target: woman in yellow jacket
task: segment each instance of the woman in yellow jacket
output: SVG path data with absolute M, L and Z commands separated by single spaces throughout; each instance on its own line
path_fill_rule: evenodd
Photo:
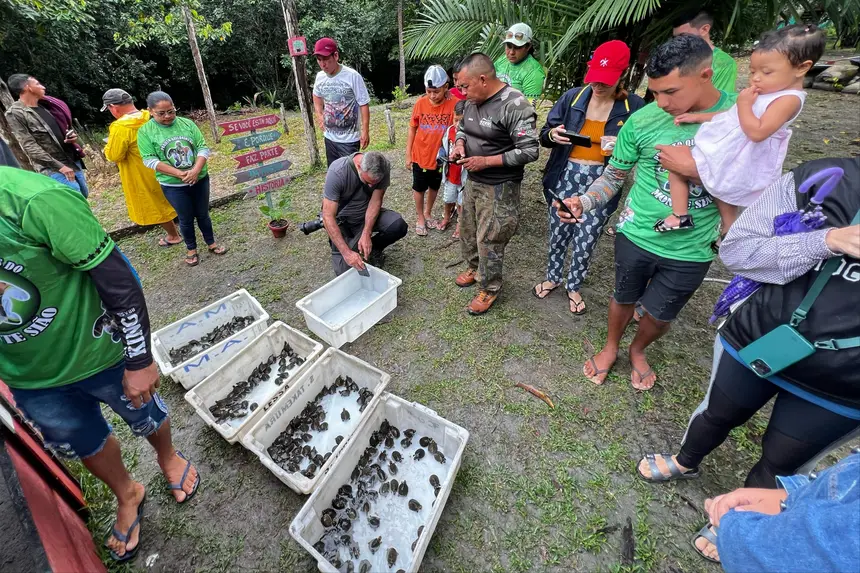
M 107 159 L 117 164 L 130 220 L 139 225 L 159 225 L 167 232 L 167 236 L 159 239 L 159 246 L 168 247 L 183 242 L 173 221 L 177 215 L 175 211 L 165 198 L 152 170 L 145 167 L 138 151 L 137 138 L 138 129 L 150 120 L 150 113 L 146 110 L 137 110 L 130 95 L 122 89 L 110 89 L 103 96 L 103 104 L 101 111 L 108 110 L 117 120 L 110 124 L 108 140 L 104 152 Z

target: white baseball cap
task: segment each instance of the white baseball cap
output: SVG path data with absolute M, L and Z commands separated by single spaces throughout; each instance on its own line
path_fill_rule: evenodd
M 438 65 L 431 65 L 426 71 L 424 75 L 424 83 L 425 87 L 434 88 L 440 88 L 447 83 L 449 78 L 444 68 Z
M 533 33 L 531 27 L 524 23 L 517 23 L 513 25 L 505 32 L 504 43 L 509 43 L 515 46 L 520 47 L 531 42 L 533 38 Z

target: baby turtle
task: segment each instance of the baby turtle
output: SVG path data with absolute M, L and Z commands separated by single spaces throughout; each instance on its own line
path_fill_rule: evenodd
M 368 519 L 368 524 L 374 529 L 378 528 L 380 524 L 380 520 L 379 517 L 375 516 L 371 516 L 369 515 L 367 521 Z
M 387 419 L 384 419 L 380 426 L 379 431 L 384 434 L 387 434 L 390 428 L 390 425 Z
M 323 511 L 321 518 L 321 522 L 324 527 L 328 528 L 333 526 L 335 522 L 336 514 L 335 510 L 331 508 L 327 508 L 327 509 Z
M 343 510 L 346 506 L 346 502 L 343 498 L 337 497 L 332 501 L 332 507 L 337 510 Z
M 435 488 L 441 487 L 440 486 L 440 482 L 438 477 L 434 474 L 430 476 L 429 481 L 430 485 Z
M 362 511 L 366 513 L 369 513 L 370 509 L 370 503 L 367 501 L 365 501 L 362 506 Z
M 431 439 L 427 447 L 427 449 L 430 453 L 435 455 L 438 451 L 438 447 L 437 443 L 433 440 Z
M 408 503 L 408 505 L 409 509 L 416 512 L 420 512 L 422 509 L 422 507 L 420 503 L 414 499 L 410 499 Z
M 359 573 L 369 573 L 371 569 L 371 563 L 367 560 L 363 560 L 360 562 L 359 569 Z
M 388 467 L 391 475 L 395 475 L 398 473 L 398 469 L 396 465 L 392 462 L 390 462 Z
M 419 443 L 422 447 L 427 448 L 432 438 L 425 436 L 421 438 L 420 437 Z
M 350 419 L 350 415 L 347 409 L 344 408 L 341 413 L 341 417 L 342 421 L 347 421 Z
M 444 455 L 440 452 L 437 451 L 434 455 L 435 460 L 439 463 L 441 464 L 445 464 L 446 463 L 446 459 Z
M 387 457 L 387 452 L 383 450 L 379 455 L 378 459 L 381 461 L 386 461 Z
M 406 438 L 410 438 L 411 439 L 414 435 L 416 431 L 415 429 L 410 429 L 412 428 L 408 429 L 403 432 Z
M 357 518 L 357 513 L 354 508 L 350 507 L 346 507 L 345 513 L 349 519 L 354 520 Z
M 407 495 L 409 490 L 406 481 L 404 481 L 400 483 L 398 490 L 398 494 L 402 496 L 406 496 Z M 420 510 L 420 505 L 419 508 Z
M 254 411 L 257 409 L 258 405 L 257 403 L 251 403 L 249 407 L 249 410 L 253 412 Z
M 400 441 L 401 446 L 404 448 L 408 448 L 412 445 L 412 440 L 408 438 L 405 438 Z
M 351 529 L 351 522 L 348 518 L 343 518 L 338 521 L 338 526 L 342 531 L 347 532 Z M 420 510 L 420 505 L 419 508 Z
M 381 536 L 378 537 L 373 539 L 368 543 L 369 547 L 372 554 L 375 554 L 381 545 Z
M 425 525 L 422 525 L 418 528 L 417 533 L 417 538 L 420 538 L 421 533 L 423 532 L 424 526 Z
M 354 573 L 354 565 L 352 561 L 347 561 L 345 566 L 344 573 Z
M 313 437 L 309 434 L 307 433 L 303 433 L 301 437 L 303 441 L 308 442 L 310 442 L 312 438 Z
M 390 488 L 392 492 L 396 494 L 398 491 L 399 484 L 398 480 L 394 479 L 392 479 L 390 483 Z
M 400 432 L 398 428 L 393 426 L 391 426 L 388 432 L 388 435 L 395 439 L 399 438 L 400 434 Z
M 388 549 L 387 556 L 387 562 L 389 567 L 393 567 L 394 563 L 397 561 L 398 553 L 393 547 Z
M 399 451 L 393 451 L 391 455 L 391 456 L 394 461 L 398 463 L 402 462 L 403 458 Z
M 389 493 L 390 489 L 390 485 L 388 482 L 384 482 L 386 483 L 383 483 L 380 489 L 380 493 L 384 495 Z
M 387 438 L 386 436 L 384 443 L 386 448 L 390 448 L 389 449 L 394 447 L 394 439 L 389 436 Z
M 425 455 L 425 453 L 423 449 L 419 448 L 415 452 L 413 456 L 413 459 L 417 461 L 422 459 Z
M 341 435 L 340 435 L 335 438 L 336 445 L 338 445 L 343 441 L 344 437 Z

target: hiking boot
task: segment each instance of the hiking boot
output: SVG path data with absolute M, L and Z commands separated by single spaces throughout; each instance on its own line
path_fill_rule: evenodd
M 467 311 L 472 315 L 480 315 L 485 313 L 488 311 L 499 296 L 498 292 L 493 293 L 482 289 L 473 299 L 467 307 Z
M 470 268 L 460 274 L 456 277 L 455 282 L 458 287 L 465 288 L 474 285 L 477 281 L 476 277 L 477 273 L 476 269 Z

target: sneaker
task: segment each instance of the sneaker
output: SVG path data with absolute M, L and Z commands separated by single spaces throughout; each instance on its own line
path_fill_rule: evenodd
M 477 281 L 476 277 L 477 273 L 476 269 L 470 268 L 460 274 L 456 277 L 455 282 L 458 287 L 465 288 L 474 285 Z
M 480 315 L 486 313 L 491 307 L 500 294 L 498 292 L 494 293 L 488 292 L 490 291 L 481 290 L 473 299 L 470 303 L 467 308 L 468 313 L 472 315 Z

